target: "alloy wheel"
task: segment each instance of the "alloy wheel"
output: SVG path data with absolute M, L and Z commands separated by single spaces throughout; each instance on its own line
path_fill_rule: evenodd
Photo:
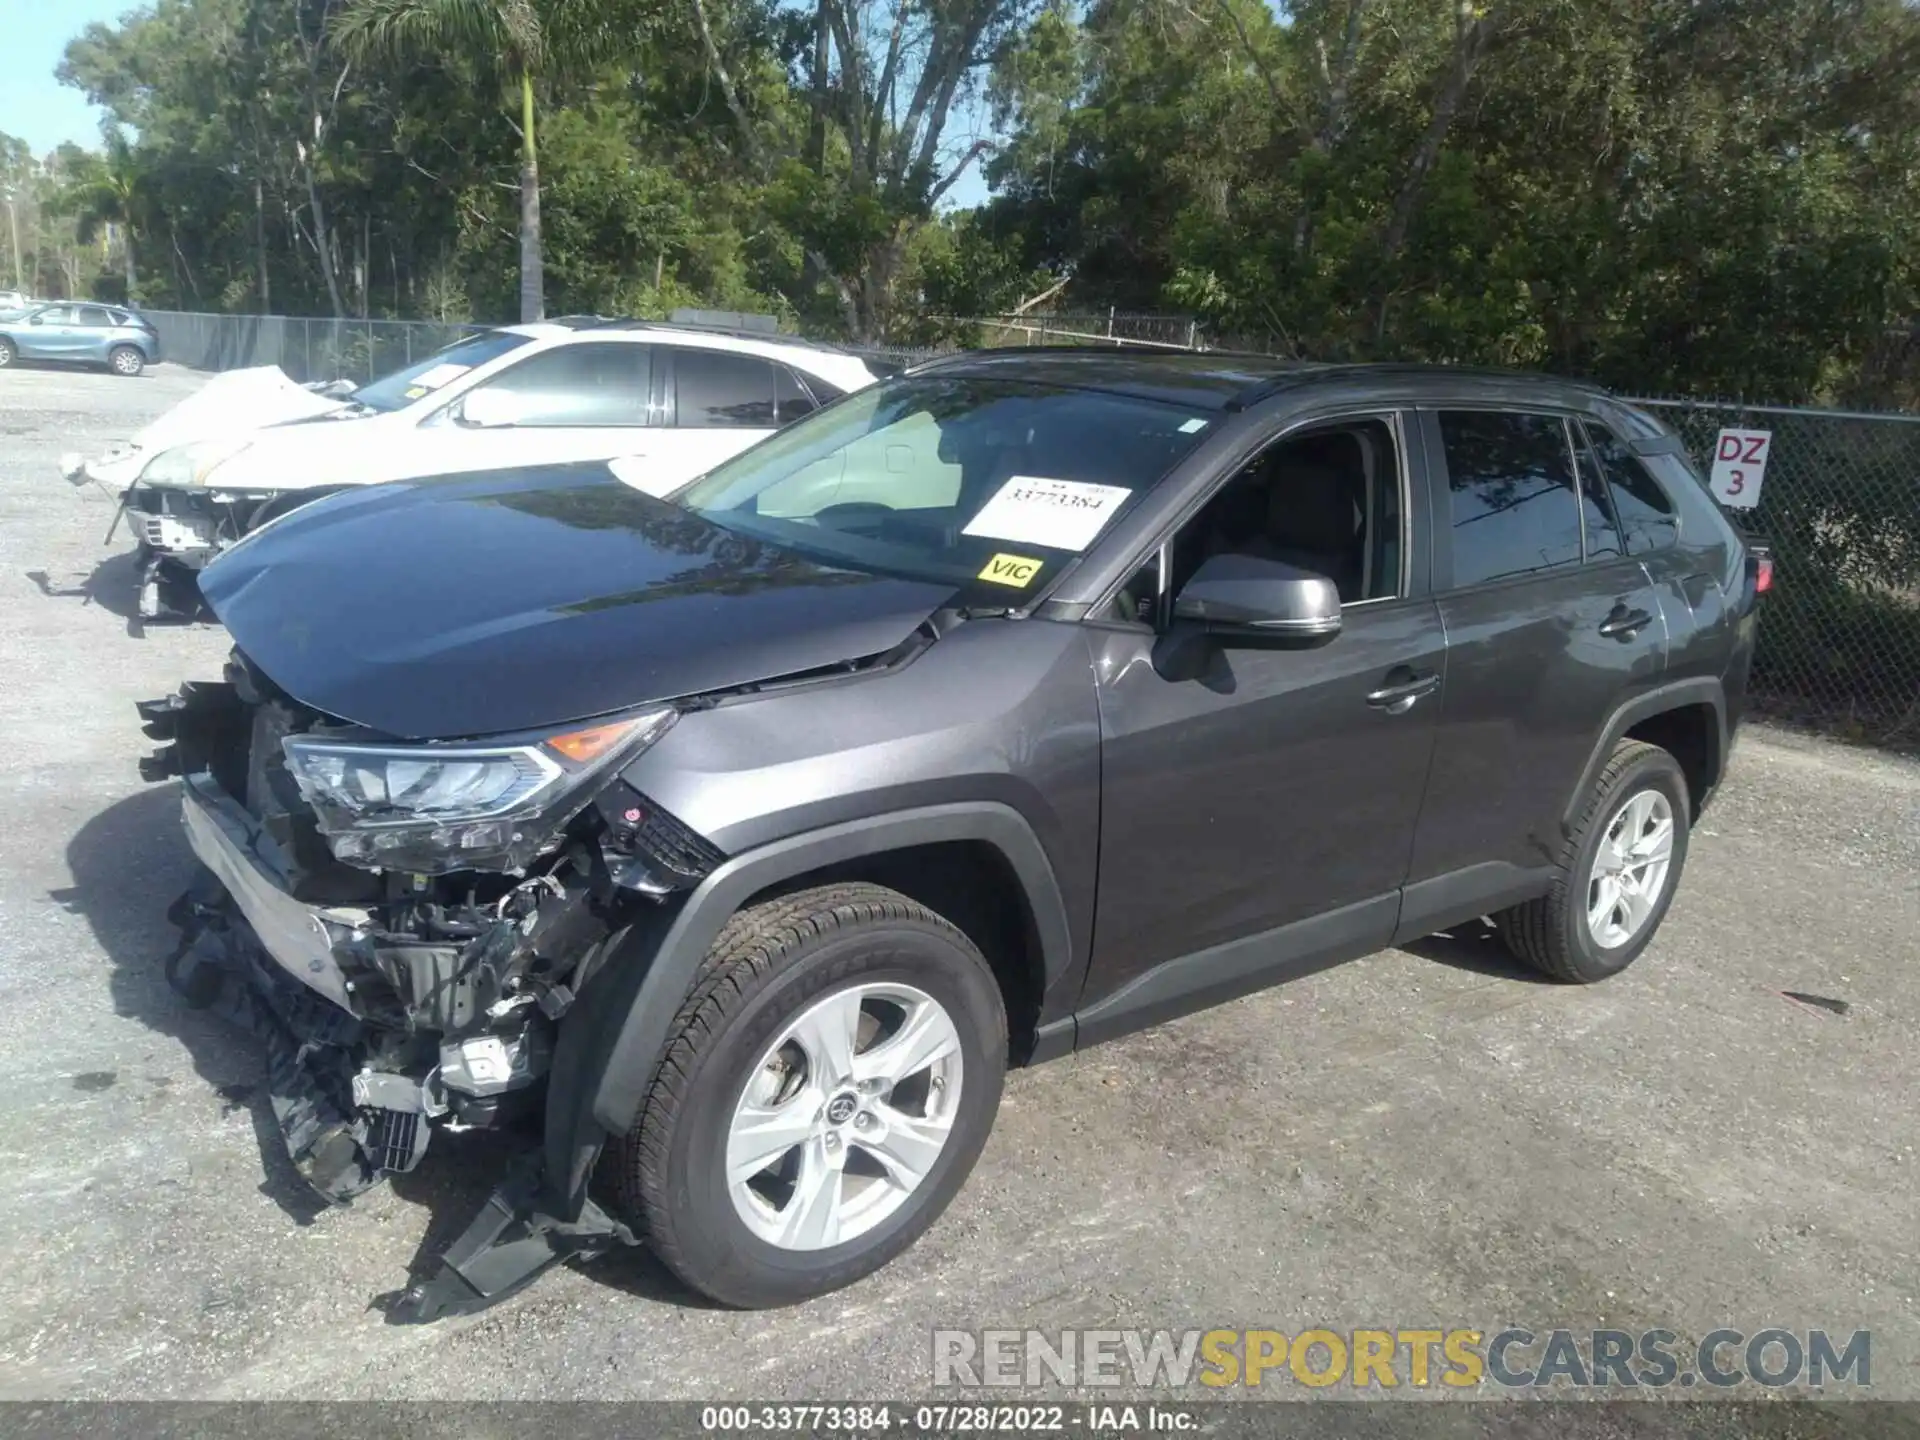
M 1657 789 L 1643 789 L 1633 794 L 1610 821 L 1594 859 L 1588 886 L 1587 923 L 1593 942 L 1602 949 L 1615 949 L 1631 942 L 1643 931 L 1664 893 L 1670 870 L 1674 836 L 1674 814 L 1668 798 Z
M 901 983 L 851 985 L 815 1002 L 783 1028 L 750 1074 L 735 1107 L 726 1140 L 726 1181 L 737 1215 L 758 1238 L 786 1250 L 819 1250 L 848 1242 L 873 1229 L 899 1209 L 933 1170 L 951 1135 L 963 1078 L 960 1035 L 947 1009 L 925 992 Z

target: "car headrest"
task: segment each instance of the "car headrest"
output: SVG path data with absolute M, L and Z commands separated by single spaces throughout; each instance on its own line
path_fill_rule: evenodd
M 1346 550 L 1353 542 L 1360 520 L 1355 477 L 1347 468 L 1304 460 L 1284 465 L 1269 490 L 1266 530 L 1275 543 L 1310 550 L 1338 553 Z

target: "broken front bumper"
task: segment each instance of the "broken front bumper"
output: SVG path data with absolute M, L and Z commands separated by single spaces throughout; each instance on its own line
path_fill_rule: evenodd
M 353 1015 L 353 997 L 334 947 L 365 939 L 368 917 L 364 911 L 335 910 L 307 905 L 291 896 L 286 864 L 275 843 L 240 806 L 224 794 L 208 774 L 182 778 L 182 817 L 192 851 L 219 881 L 248 922 L 266 955 L 291 977 Z

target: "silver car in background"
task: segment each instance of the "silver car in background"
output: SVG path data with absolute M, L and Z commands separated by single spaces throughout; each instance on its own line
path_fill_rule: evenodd
M 134 377 L 160 358 L 159 338 L 151 322 L 125 307 L 98 303 L 65 301 L 37 304 L 19 315 L 0 319 L 0 368 L 7 368 L 18 359 L 55 361 L 103 366 L 121 376 Z

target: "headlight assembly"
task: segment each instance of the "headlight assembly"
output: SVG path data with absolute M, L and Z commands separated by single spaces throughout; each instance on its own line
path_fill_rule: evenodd
M 231 437 L 226 439 L 204 440 L 178 446 L 160 452 L 143 467 L 138 478 L 141 483 L 181 486 L 203 485 L 215 468 L 237 455 L 252 442 L 247 437 Z
M 674 708 L 662 707 L 612 721 L 513 743 L 377 745 L 298 735 L 282 741 L 288 768 L 338 859 L 361 866 L 431 874 L 460 870 L 518 871 L 539 853 L 556 830 L 593 798 L 595 779 L 654 744 L 678 716 Z

